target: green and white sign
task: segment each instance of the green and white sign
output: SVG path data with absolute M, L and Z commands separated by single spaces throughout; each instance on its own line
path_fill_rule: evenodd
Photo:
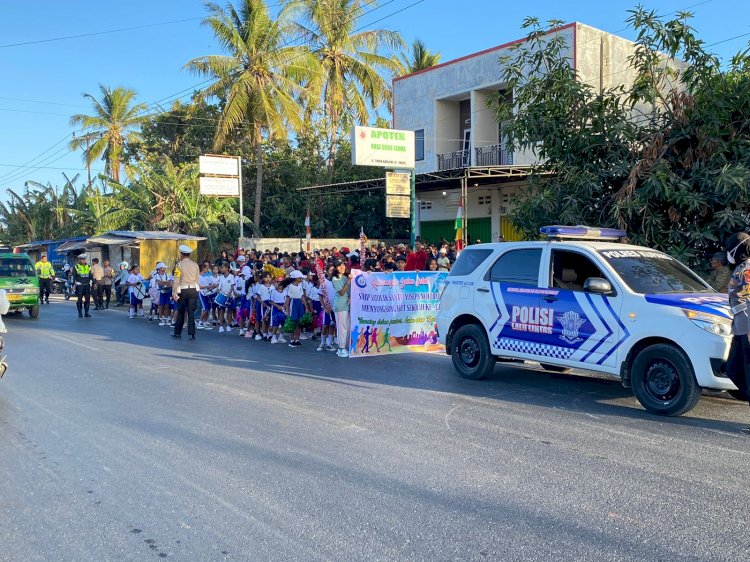
M 389 168 L 400 168 L 413 169 L 415 165 L 415 133 L 411 131 L 355 126 L 352 131 L 352 165 L 375 166 Z

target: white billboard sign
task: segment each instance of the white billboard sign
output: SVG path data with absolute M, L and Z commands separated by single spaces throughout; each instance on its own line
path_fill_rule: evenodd
M 207 177 L 203 176 L 199 178 L 200 184 L 200 191 L 201 195 L 214 196 L 239 197 L 240 193 L 238 177 Z
M 199 156 L 199 173 L 202 175 L 239 176 L 239 157 L 229 156 Z
M 415 165 L 415 135 L 414 131 L 386 129 L 369 127 L 355 126 L 352 130 L 351 144 L 352 148 L 352 165 L 374 166 L 388 168 L 400 168 L 413 169 Z

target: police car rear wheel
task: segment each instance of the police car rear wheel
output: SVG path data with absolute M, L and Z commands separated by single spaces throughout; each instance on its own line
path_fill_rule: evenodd
M 656 344 L 645 349 L 638 354 L 633 363 L 631 381 L 633 390 L 636 397 L 646 410 L 659 415 L 678 416 L 692 409 L 700 398 L 700 388 L 697 383 L 690 362 L 683 352 L 672 345 L 664 344 Z
M 469 324 L 459 328 L 452 338 L 451 355 L 454 366 L 461 377 L 473 380 L 484 378 L 492 373 L 495 364 L 495 360 L 490 351 L 487 339 L 482 328 L 474 324 Z

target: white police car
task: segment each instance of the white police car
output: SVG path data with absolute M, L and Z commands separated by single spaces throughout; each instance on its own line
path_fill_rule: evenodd
M 726 294 L 715 293 L 696 273 L 666 254 L 643 247 L 617 243 L 626 234 L 620 230 L 583 227 L 550 226 L 540 230 L 550 241 L 482 244 L 466 248 L 455 263 L 444 286 L 437 321 L 439 336 L 461 377 L 479 379 L 491 374 L 497 357 L 537 361 L 550 371 L 577 368 L 620 376 L 623 386 L 630 387 L 644 408 L 653 413 L 674 416 L 690 411 L 700 399 L 701 388 L 722 389 L 738 394 L 736 387 L 722 372 L 730 344 L 731 317 Z

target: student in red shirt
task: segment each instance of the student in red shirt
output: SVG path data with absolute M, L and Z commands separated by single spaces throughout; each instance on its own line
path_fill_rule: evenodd
M 421 271 L 425 269 L 428 256 L 423 246 L 420 242 L 416 242 L 414 252 L 408 254 L 405 271 Z

